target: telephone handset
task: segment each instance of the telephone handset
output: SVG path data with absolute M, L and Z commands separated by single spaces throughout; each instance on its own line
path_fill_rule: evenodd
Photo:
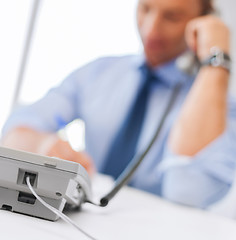
M 197 57 L 192 51 L 188 50 L 181 55 L 177 58 L 176 63 L 178 68 L 185 73 L 189 75 L 194 75 L 198 72 L 200 67 L 200 63 Z

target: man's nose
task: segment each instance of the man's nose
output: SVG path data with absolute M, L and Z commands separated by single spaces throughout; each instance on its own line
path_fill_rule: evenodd
M 162 32 L 163 26 L 163 22 L 160 15 L 158 14 L 156 15 L 151 16 L 147 19 L 146 20 L 144 25 L 145 25 L 143 30 L 144 30 L 146 37 L 147 38 L 154 39 Z

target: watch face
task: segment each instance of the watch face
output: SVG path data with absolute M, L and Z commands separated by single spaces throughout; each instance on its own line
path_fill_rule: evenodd
M 231 60 L 229 55 L 223 52 L 223 51 L 216 47 L 213 47 L 211 50 L 211 54 L 212 54 L 209 58 L 202 62 L 201 66 L 205 66 L 209 65 L 215 67 L 221 67 L 229 71 L 230 71 L 231 65 Z
M 212 56 L 211 60 L 209 61 L 211 61 L 211 65 L 215 67 L 221 66 L 224 60 L 222 57 L 222 55 L 220 52 L 219 54 Z

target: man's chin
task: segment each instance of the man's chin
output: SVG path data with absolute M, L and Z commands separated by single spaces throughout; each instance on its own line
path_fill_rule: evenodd
M 154 54 L 150 55 L 149 53 L 149 55 L 145 53 L 146 57 L 146 60 L 149 65 L 154 67 L 155 66 L 161 65 L 171 60 L 173 58 L 166 56 L 168 55 L 164 55 L 157 53 L 159 54 L 152 55 Z
M 152 52 L 148 51 L 144 51 L 146 58 L 147 63 L 151 66 L 156 66 L 164 64 L 178 57 L 181 52 L 174 53 L 170 53 L 166 51 L 158 51 Z

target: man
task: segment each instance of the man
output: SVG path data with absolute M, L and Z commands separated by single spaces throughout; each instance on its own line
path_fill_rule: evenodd
M 236 148 L 233 147 L 236 139 L 235 105 L 233 101 L 228 102 L 227 93 L 229 74 L 228 62 L 229 58 L 229 32 L 226 26 L 217 17 L 207 15 L 212 9 L 210 0 L 139 0 L 137 10 L 137 21 L 139 31 L 144 48 L 144 56 L 133 56 L 102 58 L 95 61 L 74 72 L 58 87 L 53 89 L 42 99 L 30 106 L 17 110 L 8 120 L 3 131 L 3 144 L 6 146 L 62 158 L 81 163 L 90 173 L 94 172 L 94 163 L 98 171 L 117 177 L 122 169 L 116 172 L 125 158 L 125 154 L 133 149 L 129 157 L 142 150 L 150 140 L 160 120 L 171 94 L 177 85 L 181 84 L 181 90 L 175 103 L 163 126 L 159 136 L 146 158 L 134 175 L 129 184 L 135 187 L 154 193 L 172 201 L 197 207 L 206 208 L 213 203 L 223 198 L 229 189 L 234 177 Z M 137 136 L 126 142 L 123 138 L 117 145 L 117 139 L 124 133 L 123 129 L 146 81 L 144 75 L 151 71 L 153 80 L 150 88 L 146 93 L 148 103 L 147 107 L 140 116 L 145 115 L 141 130 L 136 131 Z M 55 133 L 61 126 L 77 118 L 84 119 L 86 126 L 86 153 L 73 151 L 69 144 L 61 140 Z M 196 76 L 190 76 L 179 70 L 176 64 L 176 59 L 188 49 L 192 50 L 203 65 Z M 212 66 L 210 59 L 218 59 L 216 51 L 212 52 L 213 47 L 219 50 L 224 59 L 220 61 L 219 66 Z M 113 149 L 121 144 L 123 151 L 119 149 Z M 129 129 L 139 121 L 135 120 Z M 132 147 L 128 144 L 136 140 Z M 139 107 L 144 104 L 140 100 Z M 130 132 L 127 139 L 132 137 Z

